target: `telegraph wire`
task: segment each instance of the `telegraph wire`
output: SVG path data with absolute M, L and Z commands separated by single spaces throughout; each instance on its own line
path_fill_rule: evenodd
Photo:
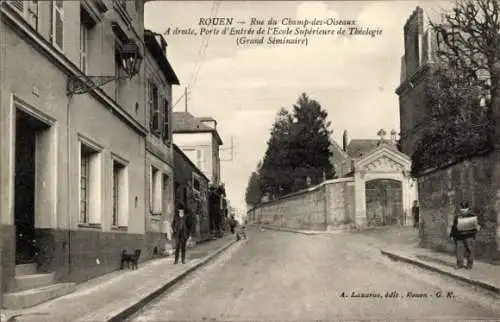
M 198 78 L 198 74 L 201 68 L 201 66 L 205 57 L 206 50 L 208 46 L 210 38 L 210 35 L 206 35 L 203 40 L 198 51 L 197 60 L 196 64 L 187 87 L 187 89 L 192 89 Z M 220 1 L 215 1 L 212 6 L 209 16 L 211 17 L 216 16 L 219 10 L 220 5 Z M 183 94 L 180 96 L 172 107 L 172 110 L 184 97 L 187 101 L 187 96 L 188 92 L 186 89 Z

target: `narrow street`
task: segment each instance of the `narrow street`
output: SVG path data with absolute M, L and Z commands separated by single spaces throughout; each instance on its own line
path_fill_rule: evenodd
M 251 230 L 247 241 L 239 243 L 204 268 L 196 272 L 171 291 L 161 296 L 131 317 L 129 321 L 250 321 L 293 320 L 297 321 L 353 319 L 421 319 L 425 318 L 444 319 L 483 319 L 499 317 L 500 313 L 493 299 L 440 277 L 391 260 L 381 255 L 375 237 L 344 233 L 328 235 L 309 236 L 284 232 Z

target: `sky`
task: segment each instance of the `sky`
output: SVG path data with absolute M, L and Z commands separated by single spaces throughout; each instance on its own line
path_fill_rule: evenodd
M 193 28 L 199 31 L 199 18 L 222 17 L 249 22 L 252 17 L 267 20 L 274 16 L 280 23 L 283 18 L 300 19 L 324 19 L 329 17 L 345 20 L 356 20 L 358 27 L 382 30 L 382 34 L 375 37 L 365 36 L 309 36 L 307 46 L 295 45 L 237 45 L 235 36 L 163 35 L 168 43 L 167 57 L 182 84 L 173 88 L 174 111 L 183 111 L 186 107 L 185 98 L 181 98 L 187 86 L 188 90 L 187 110 L 196 117 L 211 116 L 218 121 L 218 130 L 224 143 L 221 153 L 221 174 L 231 205 L 245 212 L 245 192 L 249 177 L 266 151 L 269 131 L 280 108 L 291 109 L 301 93 L 305 92 L 328 112 L 328 119 L 331 123 L 332 139 L 340 143 L 343 131 L 347 130 L 349 139 L 364 139 L 377 138 L 376 134 L 381 127 L 388 133 L 393 129 L 399 132 L 399 102 L 395 90 L 400 83 L 400 61 L 404 52 L 403 29 L 405 22 L 418 5 L 432 16 L 448 6 L 448 1 L 401 1 L 395 0 L 378 1 L 155 1 L 146 3 L 145 27 L 161 34 L 169 28 Z

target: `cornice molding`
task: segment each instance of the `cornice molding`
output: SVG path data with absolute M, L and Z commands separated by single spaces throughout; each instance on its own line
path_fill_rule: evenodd
M 419 84 L 424 77 L 434 64 L 433 62 L 428 62 L 422 66 L 412 75 L 408 78 L 402 83 L 400 85 L 395 91 L 396 94 L 400 96 L 409 90 L 413 88 L 418 84 Z

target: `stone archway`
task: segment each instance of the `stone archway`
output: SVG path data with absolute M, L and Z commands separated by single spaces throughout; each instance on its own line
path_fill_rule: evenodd
M 399 224 L 404 216 L 403 195 L 402 182 L 397 180 L 389 179 L 376 179 L 365 182 L 366 204 L 366 217 L 368 226 L 384 226 Z

